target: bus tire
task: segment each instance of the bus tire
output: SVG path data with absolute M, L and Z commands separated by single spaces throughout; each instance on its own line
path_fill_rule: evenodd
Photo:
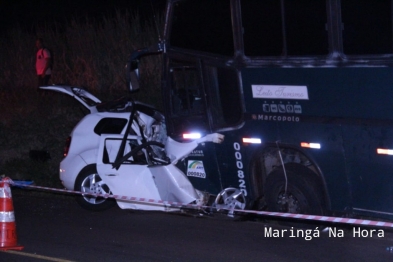
M 285 194 L 285 189 L 286 181 L 284 172 L 281 168 L 274 171 L 267 177 L 265 187 L 265 197 L 268 210 L 276 212 L 306 214 L 319 215 L 323 215 L 322 194 L 322 189 L 316 181 L 315 175 L 309 173 L 312 171 L 299 173 L 289 169 L 286 170 L 287 180 L 287 189 Z

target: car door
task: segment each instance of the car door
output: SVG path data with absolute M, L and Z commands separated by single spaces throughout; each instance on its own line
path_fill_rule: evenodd
M 122 208 L 152 210 L 161 210 L 165 209 L 163 206 L 146 204 L 145 202 L 142 203 L 118 200 L 121 198 L 129 200 L 146 199 L 160 200 L 160 196 L 153 177 L 148 167 L 143 150 L 137 153 L 137 155 L 130 158 L 123 162 L 118 169 L 114 168 L 113 165 L 116 159 L 123 137 L 123 135 L 108 135 L 102 134 L 100 140 L 99 149 L 97 159 L 97 171 L 101 178 L 109 187 L 113 195 L 118 196 L 117 201 L 118 205 Z M 126 145 L 123 154 L 123 156 L 140 144 L 140 137 L 129 135 L 127 138 Z

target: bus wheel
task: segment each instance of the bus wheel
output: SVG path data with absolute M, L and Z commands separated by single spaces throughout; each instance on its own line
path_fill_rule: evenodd
M 312 171 L 299 174 L 291 170 L 286 170 L 287 180 L 285 176 L 283 169 L 274 171 L 267 177 L 265 187 L 265 196 L 268 210 L 277 212 L 294 213 L 305 214 L 322 215 L 323 213 L 322 199 L 321 194 L 322 190 L 313 176 L 308 173 Z

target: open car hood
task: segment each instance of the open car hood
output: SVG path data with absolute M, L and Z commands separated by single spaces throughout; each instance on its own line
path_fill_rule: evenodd
M 92 113 L 98 112 L 97 111 L 96 105 L 100 104 L 101 102 L 102 101 L 87 91 L 80 87 L 76 87 L 63 85 L 54 85 L 52 86 L 41 86 L 40 89 L 46 90 L 50 90 L 59 92 L 64 93 L 76 99 Z

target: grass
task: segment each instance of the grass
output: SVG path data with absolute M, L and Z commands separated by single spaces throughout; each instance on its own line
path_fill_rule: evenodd
M 0 50 L 8 50 L 0 55 L 0 175 L 4 174 L 13 179 L 33 179 L 37 185 L 44 186 L 61 187 L 58 177 L 58 168 L 62 157 L 64 142 L 75 125 L 86 113 L 77 101 L 66 95 L 49 91 L 38 92 L 36 86 L 36 78 L 34 66 L 35 60 L 35 37 L 43 37 L 46 46 L 54 52 L 54 68 L 52 76 L 52 84 L 65 84 L 84 87 L 103 101 L 118 98 L 128 94 L 125 85 L 124 66 L 132 50 L 148 46 L 158 41 L 158 36 L 152 21 L 142 21 L 137 14 L 117 11 L 114 16 L 104 17 L 97 22 L 93 21 L 72 19 L 64 24 L 55 23 L 35 28 L 35 32 L 28 32 L 17 26 L 8 32 L 7 37 L 0 39 Z M 145 58 L 141 64 L 141 84 L 142 90 L 133 98 L 161 108 L 160 89 L 160 79 L 161 65 L 160 56 Z M 44 150 L 50 154 L 51 159 L 47 161 L 34 160 L 29 157 L 30 150 Z

